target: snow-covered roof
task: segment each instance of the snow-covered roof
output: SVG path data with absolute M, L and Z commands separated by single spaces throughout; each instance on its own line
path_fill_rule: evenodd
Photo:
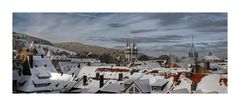
M 188 89 L 187 88 L 184 88 L 180 89 L 172 90 L 171 93 L 190 93 Z
M 18 82 L 23 83 L 23 85 L 18 87 L 18 90 L 26 92 L 33 92 L 50 91 L 58 91 L 66 89 L 71 89 L 76 82 L 75 80 L 74 82 L 74 77 L 71 75 L 65 74 L 61 74 L 57 72 L 55 68 L 51 62 L 50 58 L 46 57 L 37 56 L 33 56 L 33 68 L 30 68 L 31 74 L 33 75 L 29 76 L 24 76 L 26 75 L 19 76 Z
M 100 62 L 102 61 L 91 58 L 82 58 L 78 59 L 71 59 L 71 62 L 81 62 L 85 63 L 89 62 L 94 63 L 102 63 Z
M 65 55 L 53 55 L 52 54 L 51 59 L 58 60 L 71 60 Z
M 212 54 L 213 55 L 208 55 L 203 58 L 205 60 L 220 60 L 222 59 L 218 57 Z
M 42 71 L 38 71 L 37 74 L 37 75 L 39 78 L 44 77 L 51 77 L 51 75 L 49 74 L 50 73 L 44 70 L 40 70 Z
M 45 52 L 41 46 L 39 46 L 37 47 L 34 48 L 37 50 L 37 55 L 45 55 Z
M 151 91 L 150 83 L 148 79 L 143 79 L 141 80 L 133 81 L 136 82 L 136 83 L 143 92 L 143 93 L 147 93 Z
M 221 86 L 219 82 L 219 81 L 221 77 L 227 77 L 227 75 L 225 74 L 221 75 L 217 74 L 209 74 L 200 81 L 197 86 L 197 90 L 201 90 L 201 91 L 206 93 L 211 92 L 226 93 L 227 93 L 227 86 L 223 84 Z
M 189 93 L 190 91 L 191 93 L 191 87 L 192 81 L 190 79 L 186 78 L 182 78 L 179 80 L 181 80 L 180 84 L 175 86 L 173 90 L 174 91 L 175 90 L 183 89 L 187 89 Z M 181 76 L 180 75 L 180 77 L 181 77 Z M 180 91 L 181 91 L 182 90 L 180 90 Z
M 154 61 L 136 61 L 135 64 L 140 65 L 142 67 L 149 67 L 153 68 L 157 67 L 161 67 L 159 63 Z
M 84 66 L 79 63 L 67 62 L 58 62 L 60 68 L 63 73 L 70 73 L 71 74 L 74 69 L 78 70 L 79 71 L 81 67 L 82 66 Z M 78 67 L 79 65 L 80 67 Z
M 153 85 L 156 81 L 160 79 L 164 79 L 164 76 L 154 76 L 151 74 L 147 74 L 143 75 L 140 79 L 149 79 L 150 83 L 150 85 Z
M 32 79 L 33 83 L 36 84 L 40 84 L 49 83 L 51 82 L 47 79 L 38 80 L 40 79 Z
M 223 74 L 227 73 L 227 68 L 218 64 L 219 63 L 210 63 L 210 68 L 214 69 L 218 69 L 213 71 L 209 70 L 211 73 L 218 74 Z M 204 67 L 204 63 L 202 63 L 198 64 L 202 67 Z
M 182 62 L 176 63 L 176 64 L 181 67 L 184 68 L 188 68 L 190 64 L 194 64 L 194 59 L 192 58 L 186 58 L 181 61 Z
M 64 51 L 72 55 L 76 55 L 77 53 L 72 51 L 61 48 L 52 46 L 51 45 L 41 44 L 34 44 L 38 46 L 38 45 L 42 45 L 40 46 L 47 48 L 53 52 L 55 53 L 58 52 Z
M 106 92 L 119 93 L 123 91 L 124 89 L 124 88 L 123 84 L 115 83 L 111 83 L 113 84 L 106 84 L 106 85 L 102 87 L 100 91 Z
M 43 70 L 50 72 L 57 72 L 55 68 L 51 62 L 51 60 L 49 58 L 45 57 L 42 58 L 41 56 L 33 56 L 33 68 L 30 69 L 33 70 L 40 70 L 38 71 Z M 34 73 L 36 71 L 30 71 Z
M 141 78 L 144 74 L 145 73 L 133 73 L 129 78 L 129 80 L 137 80 Z
M 151 85 L 153 86 L 162 86 L 169 82 L 169 80 L 167 79 L 157 79 L 159 80 L 155 81 L 156 82 Z

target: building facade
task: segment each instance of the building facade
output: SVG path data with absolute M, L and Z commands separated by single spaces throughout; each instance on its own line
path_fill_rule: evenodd
M 125 59 L 127 63 L 129 63 L 137 60 L 138 54 L 138 48 L 137 47 L 135 38 L 132 39 L 132 41 L 131 43 L 129 38 L 128 38 L 126 43 L 126 47 L 124 48 L 125 52 Z

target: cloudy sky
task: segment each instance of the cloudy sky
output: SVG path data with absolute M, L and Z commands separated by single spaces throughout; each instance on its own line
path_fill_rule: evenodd
M 192 40 L 191 41 L 193 35 L 196 48 L 200 56 L 204 56 L 208 54 L 209 50 L 219 57 L 227 57 L 227 13 L 13 13 L 13 31 L 19 32 L 42 38 L 54 42 L 80 42 L 86 44 L 103 46 L 104 47 L 118 48 L 122 49 L 125 45 L 126 39 L 135 37 L 139 51 L 152 56 L 158 56 L 164 54 L 174 54 L 180 56 L 187 56 Z

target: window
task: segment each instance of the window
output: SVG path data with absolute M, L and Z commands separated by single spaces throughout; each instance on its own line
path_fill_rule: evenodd
M 45 87 L 50 85 L 52 83 L 49 82 L 37 83 L 33 81 L 32 82 L 35 87 Z
M 124 84 L 124 88 L 127 88 L 129 85 L 130 84 Z
M 131 93 L 132 95 L 133 91 L 133 87 L 131 87 L 129 91 L 129 93 Z
M 23 86 L 26 82 L 26 80 L 22 81 L 19 81 L 18 84 L 19 86 Z
M 64 86 L 65 89 L 68 85 L 67 84 Z
M 138 89 L 135 87 L 135 93 L 140 93 Z
M 58 83 L 54 86 L 58 87 L 59 83 Z
M 157 91 L 161 88 L 157 86 L 152 86 L 152 90 Z

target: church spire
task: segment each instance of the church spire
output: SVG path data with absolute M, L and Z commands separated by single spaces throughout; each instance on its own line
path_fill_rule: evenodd
M 130 47 L 129 37 L 128 39 L 127 37 L 126 47 Z
M 195 47 L 194 42 L 194 36 L 192 36 L 192 41 L 191 48 L 189 52 L 189 57 L 192 58 L 196 61 L 197 61 L 198 55 L 198 54 Z
M 136 45 L 135 36 L 133 39 L 133 49 L 136 49 Z

